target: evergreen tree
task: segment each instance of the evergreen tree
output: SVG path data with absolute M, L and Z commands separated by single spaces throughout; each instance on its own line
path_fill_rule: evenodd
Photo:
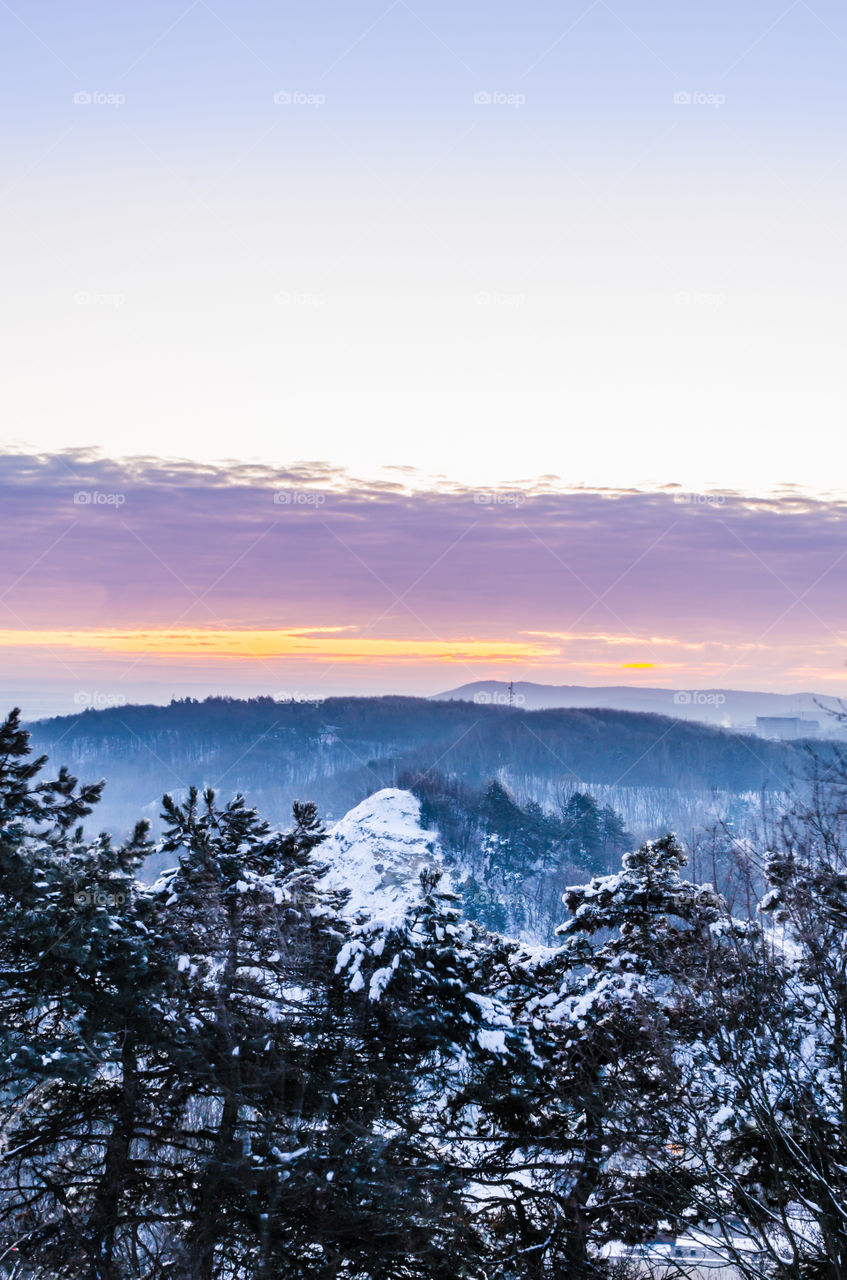
M 710 1019 L 688 1065 L 688 1096 L 680 1128 L 687 1164 L 698 1172 L 698 1189 L 692 1212 L 719 1233 L 725 1253 L 740 1276 L 754 1280 L 843 1280 L 847 1275 L 847 849 L 847 812 L 835 786 L 835 812 L 813 806 L 789 820 L 783 841 L 762 860 L 768 890 L 762 902 L 763 928 L 743 921 L 725 929 L 700 959 L 703 976 L 694 993 Z
M 402 1261 L 375 1256 L 361 1258 L 367 1274 L 376 1277 L 422 1277 L 485 1276 L 486 1231 L 474 1225 L 486 1216 L 468 1190 L 474 1181 L 496 1175 L 487 1155 L 498 1109 L 507 1106 L 514 1087 L 516 1065 L 528 1055 L 527 1039 L 495 992 L 504 958 L 503 943 L 460 917 L 456 895 L 442 887 L 438 870 L 422 873 L 422 897 L 401 922 L 364 922 L 340 951 L 338 966 L 360 1007 L 358 1034 L 363 1079 L 370 1079 L 369 1111 L 358 1119 L 372 1131 L 398 1132 L 384 1149 L 394 1166 L 395 1185 L 406 1190 L 392 1210 L 403 1246 Z M 377 1238 L 384 1229 L 385 1205 L 377 1208 Z
M 116 1280 L 138 1224 L 128 1197 L 136 1192 L 140 1174 L 131 1151 L 144 1123 L 138 1100 L 139 1042 L 152 1029 L 147 999 L 155 982 L 155 966 L 148 953 L 142 898 L 134 874 L 149 849 L 143 824 L 125 844 L 114 848 L 106 835 L 87 845 L 77 825 L 99 799 L 100 786 L 81 787 L 64 768 L 55 780 L 37 781 L 45 759 L 28 761 L 29 741 L 15 711 L 0 728 L 0 1011 L 2 1018 L 2 1091 L 6 1101 L 2 1140 L 4 1150 L 0 1240 L 31 1275 Z
M 632 841 L 619 815 L 609 806 L 600 806 L 590 793 L 574 792 L 562 806 L 560 839 L 568 861 L 595 873 L 601 870 L 611 870 L 610 864 L 616 865 Z
M 169 1091 L 178 1105 L 172 1147 L 165 1165 L 169 1213 L 190 1223 L 183 1237 L 175 1242 L 168 1276 L 199 1280 L 228 1275 L 234 1258 L 256 1278 L 287 1273 L 273 1269 L 280 1249 L 292 1248 L 299 1228 L 287 1219 L 293 1208 L 307 1222 L 318 1175 L 313 1138 L 326 1127 L 331 1089 L 322 1034 L 331 1022 L 328 991 L 343 927 L 337 912 L 343 898 L 320 887 L 324 870 L 312 855 L 324 836 L 313 805 L 295 805 L 293 831 L 275 834 L 240 797 L 219 809 L 210 790 L 200 797 L 193 788 L 183 807 L 165 797 L 166 851 L 179 854 L 179 867 L 162 877 L 155 888 L 154 924 L 171 961 L 169 1020 L 164 1029 L 170 1063 Z
M 532 955 L 514 966 L 513 1007 L 530 1030 L 536 1057 L 543 1065 L 524 1085 L 531 1100 L 522 1130 L 514 1134 L 534 1175 L 525 1188 L 517 1187 L 503 1213 L 502 1232 L 516 1249 L 532 1248 L 537 1268 L 526 1274 L 542 1277 L 564 1267 L 570 1277 L 605 1275 L 601 1249 L 609 1240 L 645 1240 L 685 1193 L 678 1169 L 670 1177 L 657 1157 L 673 1140 L 672 1105 L 680 1085 L 672 1051 L 687 1022 L 672 993 L 675 976 L 697 962 L 698 948 L 720 911 L 720 901 L 710 886 L 696 886 L 680 878 L 685 856 L 671 835 L 624 856 L 622 872 L 568 890 L 564 897 L 572 916 L 561 928 L 563 947 L 549 955 Z
M 164 802 L 165 836 L 159 856 L 177 860 L 151 889 L 137 880 L 151 847 L 143 823 L 122 843 L 81 833 L 103 785 L 83 786 L 65 770 L 50 778 L 14 712 L 0 728 L 0 1274 L 7 1280 L 521 1280 L 599 1280 L 615 1271 L 603 1248 L 615 1239 L 637 1247 L 662 1225 L 711 1231 L 742 1280 L 847 1280 L 847 785 L 815 780 L 807 809 L 793 816 L 760 860 L 748 847 L 747 892 L 766 881 L 761 922 L 734 919 L 712 886 L 684 879 L 685 853 L 672 835 L 625 854 L 619 871 L 564 890 L 569 916 L 554 947 L 525 947 L 467 920 L 436 866 L 423 872 L 420 895 L 405 914 L 349 920 L 344 895 L 325 888 L 321 825 L 313 805 L 295 805 L 292 830 L 274 832 L 240 796 L 221 806 L 210 791 Z M 569 865 L 600 866 L 627 836 L 615 813 L 578 792 L 559 816 L 516 802 L 499 782 L 476 794 L 442 781 L 427 794 L 466 848 L 464 899 L 509 928 L 520 914 L 537 935 Z

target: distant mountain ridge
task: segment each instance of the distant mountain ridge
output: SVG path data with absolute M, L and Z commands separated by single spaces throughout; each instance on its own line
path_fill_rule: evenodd
M 842 711 L 844 704 L 841 699 L 828 695 L 805 692 L 790 694 L 724 689 L 692 689 L 684 690 L 620 685 L 615 686 L 547 685 L 521 680 L 512 686 L 512 705 L 524 710 L 563 708 L 607 709 L 658 714 L 730 728 L 754 731 L 756 718 L 788 716 L 818 721 L 824 734 L 837 733 L 836 721 L 827 713 Z M 433 696 L 436 701 L 466 700 L 479 704 L 509 705 L 509 683 L 504 681 L 476 681 Z
M 65 762 L 82 780 L 108 779 L 104 797 L 88 824 L 96 830 L 128 831 L 140 816 L 156 822 L 164 791 L 184 797 L 190 784 L 211 786 L 225 799 L 240 791 L 274 824 L 287 822 L 293 799 L 314 800 L 326 822 L 336 821 L 367 796 L 386 787 L 406 787 L 417 774 L 453 776 L 476 788 L 498 778 L 522 799 L 555 804 L 562 789 L 592 790 L 620 809 L 622 790 L 651 788 L 662 804 L 647 826 L 682 822 L 676 800 L 716 792 L 741 794 L 790 790 L 792 776 L 805 767 L 803 744 L 770 742 L 682 718 L 611 709 L 507 709 L 466 700 L 410 698 L 328 698 L 322 702 L 277 701 L 267 696 L 246 701 L 229 698 L 174 701 L 170 706 L 124 706 L 43 721 L 31 726 L 35 751 L 47 753 L 55 768 Z M 623 809 L 631 830 L 639 818 Z

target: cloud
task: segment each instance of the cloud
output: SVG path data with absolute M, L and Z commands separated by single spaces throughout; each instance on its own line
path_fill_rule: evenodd
M 395 468 L 389 481 L 360 483 L 343 470 L 316 463 L 278 469 L 236 461 L 212 465 L 148 457 L 118 460 L 77 449 L 47 456 L 10 452 L 0 455 L 0 487 L 4 516 L 0 573 L 0 626 L 5 636 L 51 633 L 53 647 L 64 648 L 58 633 L 179 633 L 196 637 L 190 648 L 218 652 L 226 632 L 314 637 L 285 649 L 311 659 L 329 654 L 333 662 L 435 660 L 456 649 L 474 667 L 507 658 L 571 683 L 626 666 L 630 678 L 675 678 L 678 671 L 772 685 L 794 670 L 819 679 L 843 679 L 847 504 L 787 490 L 763 501 L 738 494 L 684 494 L 674 485 L 655 491 L 558 489 L 550 478 L 501 490 L 471 490 L 452 483 L 425 489 L 413 471 Z

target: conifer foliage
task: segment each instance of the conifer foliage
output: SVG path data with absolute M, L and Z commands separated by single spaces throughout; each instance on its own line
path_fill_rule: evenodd
M 650 1242 L 693 1231 L 743 1280 L 847 1280 L 847 940 L 847 806 L 837 785 L 831 812 L 818 803 L 788 821 L 755 870 L 768 887 L 757 919 L 734 919 L 713 887 L 684 879 L 685 852 L 672 834 L 625 853 L 620 870 L 567 888 L 554 946 L 511 941 L 471 920 L 435 858 L 404 905 L 352 911 L 348 892 L 328 887 L 323 828 L 313 805 L 296 803 L 290 830 L 273 830 L 240 796 L 221 804 L 210 790 L 164 799 L 165 834 L 156 851 L 174 864 L 151 886 L 139 877 L 152 848 L 143 823 L 123 843 L 82 834 L 102 787 L 44 771 L 15 712 L 0 727 L 0 1277 L 4 1280 L 492 1280 L 594 1280 L 621 1275 L 641 1250 L 638 1275 L 651 1274 Z M 573 796 L 560 820 L 489 788 L 482 819 L 553 865 L 562 823 L 587 850 L 606 817 L 588 797 Z

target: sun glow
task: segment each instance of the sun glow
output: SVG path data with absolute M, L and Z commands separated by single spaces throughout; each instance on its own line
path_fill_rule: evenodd
M 295 656 L 314 656 L 353 662 L 403 660 L 513 662 L 517 660 L 529 661 L 557 656 L 559 650 L 540 643 L 469 638 L 453 639 L 403 639 L 367 636 L 340 635 L 346 628 L 299 628 L 283 630 L 170 629 L 34 630 L 0 630 L 0 648 L 44 648 L 56 651 L 71 649 L 107 654 L 147 655 L 166 657 L 261 659 Z

